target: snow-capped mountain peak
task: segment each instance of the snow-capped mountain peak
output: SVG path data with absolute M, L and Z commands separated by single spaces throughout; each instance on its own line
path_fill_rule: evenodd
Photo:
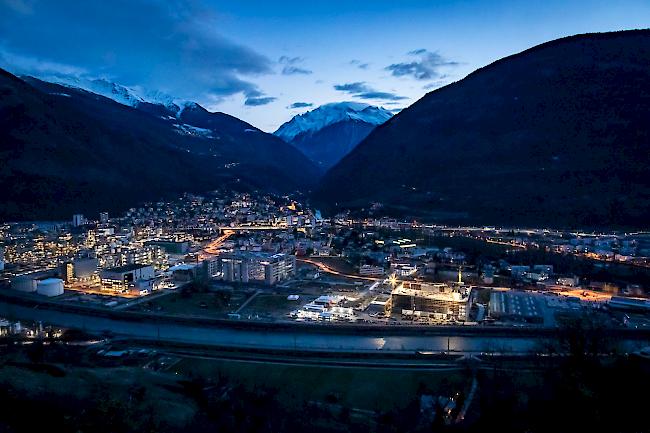
M 49 82 L 72 88 L 76 88 L 100 95 L 113 100 L 121 104 L 134 107 L 142 103 L 148 103 L 162 105 L 172 111 L 180 113 L 184 106 L 190 104 L 189 102 L 177 99 L 162 92 L 156 91 L 150 91 L 137 87 L 129 87 L 115 83 L 103 78 L 92 79 L 69 76 L 55 76 L 51 77 L 37 77 L 40 79 Z
M 274 134 L 279 137 L 288 142 L 300 134 L 307 132 L 315 132 L 329 125 L 346 120 L 355 120 L 367 123 L 373 125 L 378 125 L 383 123 L 391 117 L 392 113 L 382 107 L 378 107 L 363 103 L 355 102 L 341 102 L 326 104 L 300 115 L 295 116 L 289 121 L 283 124 Z

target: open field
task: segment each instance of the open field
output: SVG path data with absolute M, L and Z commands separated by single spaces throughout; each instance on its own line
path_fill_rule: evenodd
M 288 313 L 298 308 L 310 299 L 314 299 L 314 296 L 301 296 L 299 300 L 293 301 L 288 300 L 286 294 L 268 294 L 264 293 L 256 296 L 245 308 L 240 311 L 241 314 L 267 314 L 274 317 L 283 317 Z
M 200 292 L 186 293 L 178 292 L 148 302 L 144 302 L 131 308 L 130 311 L 141 311 L 158 313 L 170 315 L 214 317 L 226 317 L 228 313 L 236 310 L 247 298 L 246 293 L 242 292 L 234 292 L 230 295 L 225 296 L 221 293 L 211 292 Z
M 174 372 L 185 375 L 194 375 L 205 378 L 214 378 L 224 376 L 251 389 L 260 386 L 271 388 L 279 393 L 278 397 L 284 401 L 296 403 L 303 401 L 334 401 L 343 405 L 368 410 L 383 410 L 404 408 L 413 402 L 419 390 L 425 390 L 434 394 L 450 394 L 465 390 L 471 380 L 471 374 L 461 368 L 455 371 L 407 370 L 284 365 L 239 361 L 186 358 L 173 367 Z

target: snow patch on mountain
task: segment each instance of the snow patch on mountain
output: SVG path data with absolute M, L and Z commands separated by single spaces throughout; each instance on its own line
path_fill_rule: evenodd
M 180 134 L 193 136 L 207 138 L 214 138 L 212 134 L 213 131 L 209 129 L 196 127 L 188 124 L 175 124 L 174 126 Z
M 162 105 L 178 115 L 186 105 L 193 103 L 175 98 L 169 95 L 159 91 L 152 91 L 146 90 L 138 86 L 131 87 L 125 86 L 115 83 L 103 78 L 93 79 L 70 76 L 58 76 L 38 77 L 38 78 L 45 81 L 61 85 L 66 87 L 79 89 L 103 96 L 121 104 L 134 107 L 142 103 L 148 103 Z
M 298 135 L 307 132 L 312 132 L 320 130 L 329 125 L 347 120 L 354 120 L 363 122 L 374 125 L 380 125 L 392 117 L 392 113 L 384 108 L 357 102 L 339 102 L 326 104 L 300 115 L 294 116 L 290 121 L 283 124 L 274 134 L 279 137 L 288 142 Z

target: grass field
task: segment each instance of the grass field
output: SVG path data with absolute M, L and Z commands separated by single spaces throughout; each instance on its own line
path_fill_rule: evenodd
M 251 389 L 258 387 L 265 387 L 277 390 L 279 398 L 288 403 L 298 403 L 304 401 L 332 401 L 351 407 L 368 410 L 383 410 L 407 407 L 415 400 L 419 389 L 435 395 L 448 395 L 466 389 L 471 380 L 470 374 L 462 370 L 456 371 L 419 371 L 390 369 L 302 366 L 222 360 L 214 360 L 186 358 L 174 366 L 174 371 L 186 375 L 208 378 L 226 377 Z
M 302 297 L 296 301 L 289 301 L 286 294 L 259 294 L 240 312 L 244 314 L 259 313 L 267 313 L 274 316 L 283 316 L 288 313 L 304 304 L 309 299 L 315 298 L 312 296 Z
M 211 292 L 201 293 L 191 293 L 187 296 L 179 292 L 156 299 L 149 303 L 137 305 L 134 309 L 139 310 L 150 311 L 172 315 L 182 315 L 212 317 L 225 317 L 228 313 L 237 309 L 245 301 L 246 297 L 244 293 L 240 292 L 235 292 L 227 302 L 217 293 Z

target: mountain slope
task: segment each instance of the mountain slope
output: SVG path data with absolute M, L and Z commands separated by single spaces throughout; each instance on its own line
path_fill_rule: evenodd
M 360 142 L 378 125 L 383 123 L 393 115 L 383 108 L 355 102 L 342 102 L 324 105 L 300 115 L 296 116 L 281 126 L 274 134 L 300 150 L 313 162 L 324 169 L 330 168 L 353 149 Z
M 262 132 L 242 121 L 220 113 L 209 113 L 198 106 L 189 109 L 203 110 L 204 116 L 219 119 L 207 128 L 185 123 L 184 112 L 176 119 L 176 109 L 154 104 L 139 104 L 137 109 L 86 91 L 44 82 L 31 78 L 28 83 L 4 71 L 0 72 L 0 187 L 3 192 L 3 204 L 0 208 L 0 220 L 67 218 L 74 212 L 96 213 L 101 210 L 118 211 L 144 201 L 189 191 L 200 192 L 226 185 L 241 189 L 257 189 L 285 192 L 308 187 L 318 174 L 316 167 L 301 154 L 278 138 Z
M 571 36 L 547 43 L 498 61 L 471 74 L 462 80 L 432 92 L 376 129 L 353 151 L 325 175 L 315 197 L 332 209 L 343 207 L 362 208 L 375 201 L 383 202 L 389 212 L 418 216 L 438 217 L 482 224 L 534 224 L 554 226 L 598 226 L 607 225 L 648 226 L 650 206 L 650 121 L 650 30 Z

